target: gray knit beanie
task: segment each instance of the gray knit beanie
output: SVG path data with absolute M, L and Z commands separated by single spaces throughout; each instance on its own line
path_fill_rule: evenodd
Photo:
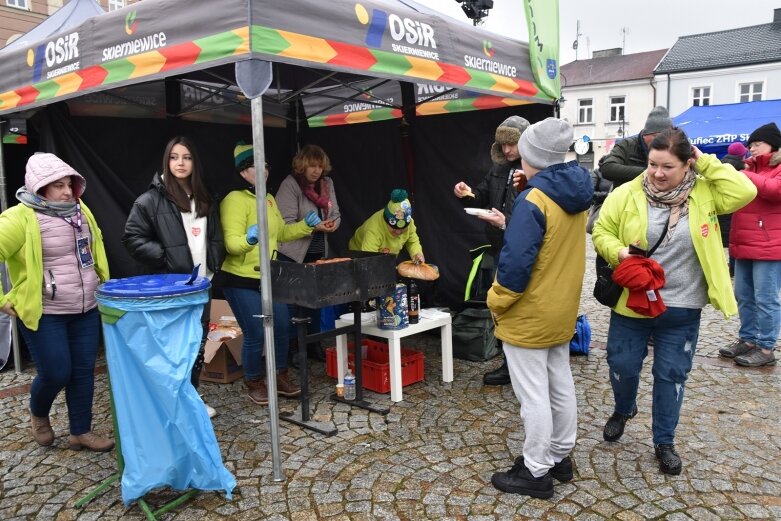
M 666 108 L 662 106 L 657 106 L 652 109 L 648 116 L 643 129 L 643 134 L 655 134 L 667 129 L 673 128 L 673 123 Z
M 522 159 L 531 166 L 541 170 L 555 164 L 563 163 L 567 152 L 573 141 L 574 131 L 572 126 L 567 121 L 550 117 L 542 121 L 531 125 L 521 136 L 518 146 Z

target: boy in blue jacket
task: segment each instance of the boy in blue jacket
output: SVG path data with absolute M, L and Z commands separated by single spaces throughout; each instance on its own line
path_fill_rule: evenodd
M 573 141 L 573 128 L 568 122 L 554 118 L 548 118 L 529 127 L 522 135 L 518 144 L 527 185 L 517 198 L 505 233 L 495 281 L 486 299 L 496 325 L 496 336 L 502 341 L 514 392 L 520 402 L 525 434 L 523 453 L 509 471 L 493 474 L 492 483 L 499 490 L 546 499 L 553 495 L 553 478 L 568 482 L 573 476 L 570 452 L 575 445 L 577 426 L 577 408 L 574 385 L 569 363 L 569 343 L 575 328 L 585 267 L 585 225 L 593 191 L 589 172 L 574 161 L 564 163 L 566 153 Z

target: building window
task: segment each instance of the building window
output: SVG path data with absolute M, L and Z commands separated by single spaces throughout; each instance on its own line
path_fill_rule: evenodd
M 710 87 L 696 87 L 692 89 L 692 106 L 709 106 L 711 99 L 711 91 Z
M 583 124 L 589 124 L 593 122 L 593 99 L 582 99 L 578 101 L 578 123 Z
M 625 118 L 625 103 L 626 101 L 625 96 L 619 96 L 615 97 L 610 97 L 610 122 L 622 122 Z
M 763 97 L 763 82 L 754 82 L 752 83 L 739 84 L 739 102 L 746 102 L 761 101 Z
M 10 7 L 14 7 L 16 8 L 28 10 L 30 9 L 28 0 L 6 0 L 6 5 Z

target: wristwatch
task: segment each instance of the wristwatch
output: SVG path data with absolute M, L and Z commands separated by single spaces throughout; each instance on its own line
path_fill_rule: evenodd
M 504 231 L 505 229 L 506 231 L 506 223 L 503 223 L 500 227 L 500 229 Z

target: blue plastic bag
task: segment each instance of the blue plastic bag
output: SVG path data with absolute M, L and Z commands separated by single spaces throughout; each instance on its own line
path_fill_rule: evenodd
M 200 397 L 190 381 L 190 372 L 198 352 L 202 331 L 200 319 L 203 306 L 208 299 L 208 291 L 202 292 L 168 298 L 135 299 L 111 299 L 98 295 L 103 321 L 107 360 L 124 461 L 124 470 L 121 481 L 122 500 L 126 506 L 156 488 L 166 486 L 182 491 L 192 488 L 200 490 L 223 490 L 228 500 L 237 481 L 223 465 L 220 451 L 211 422 Z
M 586 315 L 584 314 L 577 317 L 575 332 L 570 342 L 570 354 L 575 355 L 588 355 L 590 349 L 591 335 L 591 327 Z

